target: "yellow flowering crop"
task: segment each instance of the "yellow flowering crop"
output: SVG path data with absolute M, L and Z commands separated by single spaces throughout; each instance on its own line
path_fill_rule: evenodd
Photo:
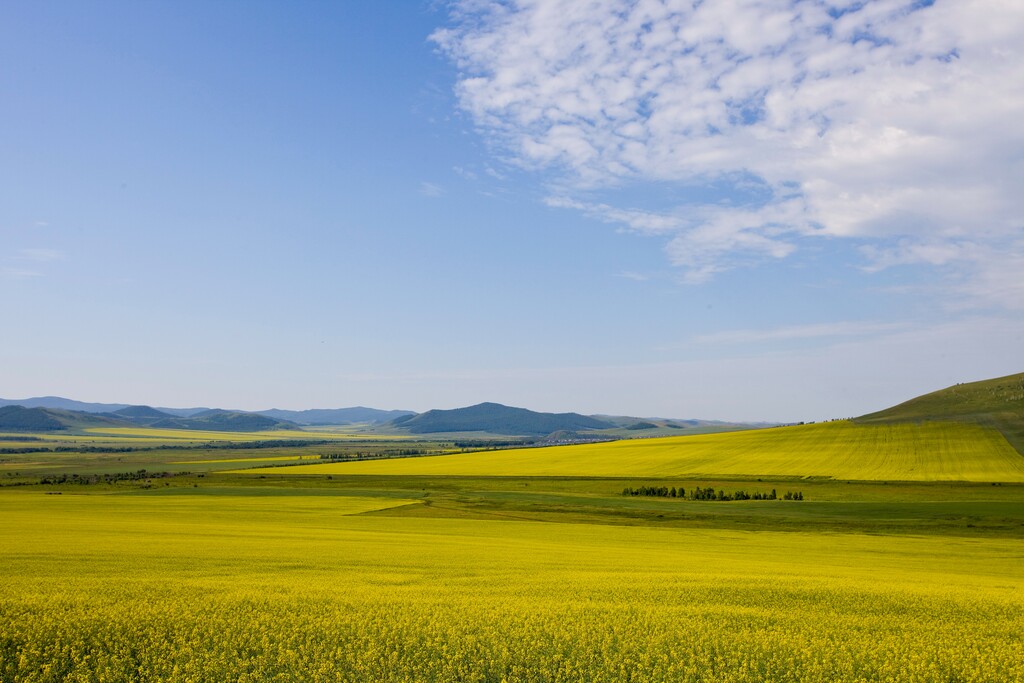
M 247 494 L 241 488 L 236 495 L 43 495 L 37 491 L 0 492 L 0 682 L 31 681 L 809 681 L 1024 681 L 1024 552 L 1019 540 L 697 530 L 570 524 L 390 517 L 361 514 L 406 501 L 325 495 Z
M 843 421 L 828 423 L 726 433 L 618 441 L 605 443 L 459 454 L 416 458 L 290 466 L 274 469 L 274 473 L 507 476 L 694 477 L 699 476 L 815 476 L 859 480 L 920 481 L 1024 481 L 1024 460 L 997 430 L 974 425 L 950 422 L 886 425 L 864 425 Z

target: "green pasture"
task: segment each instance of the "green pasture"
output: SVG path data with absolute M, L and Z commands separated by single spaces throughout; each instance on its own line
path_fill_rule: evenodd
M 587 524 L 786 531 L 826 531 L 831 532 L 1024 537 L 1024 485 L 951 482 L 844 482 L 779 478 L 755 480 L 735 479 L 666 479 L 546 478 L 353 475 L 300 476 L 271 474 L 276 467 L 256 476 L 214 473 L 202 480 L 195 491 L 221 495 L 240 486 L 254 495 L 301 495 L 305 494 L 404 497 L 412 502 L 378 513 L 402 517 L 563 522 Z M 691 489 L 709 487 L 729 493 L 739 490 L 766 493 L 775 488 L 780 497 L 787 491 L 801 491 L 804 501 L 703 501 L 622 495 L 623 488 L 643 485 Z M 166 493 L 194 491 L 171 488 Z

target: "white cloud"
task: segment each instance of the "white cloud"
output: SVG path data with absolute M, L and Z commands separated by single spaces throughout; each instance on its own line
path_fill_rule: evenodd
M 976 301 L 985 301 L 1009 309 L 1024 311 L 1024 239 L 1011 248 L 1001 249 L 985 246 L 974 247 L 962 258 L 970 270 L 959 288 L 962 296 L 951 303 L 952 308 L 971 309 Z
M 0 267 L 0 278 L 7 280 L 24 280 L 39 277 L 43 274 L 28 269 L 4 267 Z
M 583 202 L 563 196 L 551 196 L 544 199 L 547 205 L 556 208 L 568 208 L 582 211 L 589 216 L 606 222 L 624 224 L 636 231 L 649 234 L 655 234 L 673 232 L 677 230 L 685 223 L 685 219 L 671 215 L 636 209 L 622 209 L 602 203 L 593 203 Z
M 58 250 L 42 248 L 27 248 L 19 250 L 17 258 L 20 260 L 36 262 L 50 262 L 64 259 L 64 254 Z
M 1024 207 L 1024 4 L 1007 0 L 876 0 L 861 2 L 774 0 L 513 0 L 501 3 L 455 0 L 452 27 L 434 33 L 434 40 L 459 64 L 458 99 L 483 132 L 520 166 L 556 172 L 561 190 L 551 205 L 569 208 L 643 232 L 670 235 L 669 258 L 699 281 L 747 257 L 784 258 L 807 236 L 859 239 L 871 245 L 871 268 L 913 263 L 943 266 L 960 274 L 961 294 L 1001 305 L 1019 292 L 1003 275 L 1024 256 L 1021 238 Z M 656 182 L 741 184 L 752 179 L 764 186 L 768 199 L 745 206 L 693 203 L 660 213 L 587 200 L 595 191 L 625 183 Z
M 902 323 L 894 323 L 847 321 L 782 327 L 763 330 L 737 330 L 714 333 L 697 337 L 695 341 L 702 344 L 737 344 L 828 338 L 847 338 L 869 336 L 909 329 L 909 325 Z
M 424 181 L 420 183 L 418 192 L 423 196 L 433 198 L 442 196 L 444 193 L 444 188 L 439 185 Z
M 973 239 L 960 241 L 933 239 L 926 240 L 901 239 L 894 244 L 885 246 L 869 245 L 862 248 L 870 263 L 865 269 L 875 271 L 896 265 L 923 264 L 947 268 L 956 295 L 948 299 L 947 306 L 952 309 L 971 309 L 982 303 L 1012 310 L 1024 310 L 1024 239 L 990 240 Z
M 637 282 L 642 282 L 649 281 L 651 277 L 645 274 L 632 271 L 621 271 L 615 276 Z
M 5 262 L 13 265 L 0 265 L 0 279 L 10 281 L 25 280 L 42 277 L 43 273 L 37 270 L 35 264 L 41 264 L 65 259 L 64 253 L 58 250 L 43 248 L 21 248 L 8 255 L 0 256 L 0 262 Z

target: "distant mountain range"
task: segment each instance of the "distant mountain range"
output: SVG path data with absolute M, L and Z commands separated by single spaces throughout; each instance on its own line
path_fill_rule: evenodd
M 264 410 L 256 413 L 270 418 L 289 421 L 301 425 L 340 425 L 366 423 L 371 424 L 382 424 L 404 416 L 416 415 L 414 411 L 398 410 L 380 410 L 358 406 L 349 408 L 335 409 L 313 409 L 298 411 L 276 409 Z
M 631 436 L 649 436 L 762 427 L 766 423 L 748 424 L 698 420 L 677 420 L 604 415 L 588 416 L 575 413 L 544 413 L 489 402 L 451 410 L 430 410 L 424 413 L 357 407 L 338 409 L 239 411 L 202 408 L 175 409 L 123 404 L 88 403 L 50 396 L 18 400 L 0 399 L 0 431 L 40 432 L 97 427 L 140 426 L 155 428 L 246 432 L 297 428 L 314 425 L 368 425 L 367 434 L 441 434 L 476 433 L 522 437 L 538 442 L 560 443 Z M 982 381 L 956 385 L 854 420 L 863 423 L 889 423 L 947 420 L 971 422 L 998 429 L 1014 447 L 1024 455 L 1024 373 Z
M 19 405 L 0 406 L 0 431 L 51 431 L 105 427 L 125 427 L 138 426 L 162 429 L 186 429 L 212 431 L 233 431 L 242 432 L 298 428 L 295 423 L 282 421 L 251 413 L 217 410 L 207 410 L 188 417 L 180 417 L 145 406 L 131 406 L 107 413 L 100 413 L 41 407 L 26 407 Z
M 477 431 L 505 435 L 532 436 L 543 436 L 560 431 L 615 429 L 615 424 L 575 413 L 542 413 L 520 408 L 514 408 L 495 403 L 482 403 L 473 406 L 450 410 L 431 410 L 421 414 L 401 417 L 392 421 L 391 425 L 415 434 Z
M 136 425 L 162 429 L 183 429 L 225 431 L 260 431 L 278 429 L 293 429 L 297 427 L 295 423 L 271 418 L 254 413 L 213 409 L 201 411 L 186 417 L 178 417 L 147 406 L 132 406 L 109 414 L 99 414 L 128 421 Z
M 85 402 L 54 396 L 43 396 L 16 400 L 0 399 L 0 407 L 12 405 L 17 405 L 28 408 L 40 408 L 57 409 L 93 413 L 111 413 L 128 408 L 136 407 L 131 404 L 111 403 L 95 403 Z M 208 407 L 182 409 L 172 408 L 157 408 L 160 412 L 179 417 L 187 417 L 210 409 Z
M 117 420 L 126 420 L 130 423 L 161 428 L 184 428 L 211 429 L 210 424 L 243 424 L 241 418 L 228 418 L 224 414 L 261 416 L 269 419 L 265 421 L 253 421 L 254 429 L 272 429 L 283 423 L 293 428 L 297 425 L 317 425 L 382 424 L 406 415 L 416 415 L 413 411 L 395 410 L 379 410 L 362 406 L 338 409 L 318 409 L 298 411 L 275 409 L 259 411 L 231 411 L 212 409 L 204 407 L 190 408 L 173 408 L 141 406 L 115 403 L 91 403 L 53 396 L 46 396 L 18 400 L 0 399 L 0 406 L 20 406 L 27 408 L 53 409 L 111 416 Z M 186 423 L 180 421 L 173 426 L 161 422 L 173 418 L 193 418 L 192 422 L 203 426 L 179 426 Z M 239 427 L 231 431 L 248 431 Z
M 546 413 L 489 402 L 451 410 L 431 410 L 421 414 L 403 410 L 380 410 L 361 406 L 337 409 L 239 411 L 203 408 L 157 408 L 139 405 L 82 402 L 60 397 L 49 396 L 18 400 L 0 399 L 0 431 L 46 431 L 109 426 L 137 426 L 165 429 L 186 429 L 216 431 L 260 431 L 320 425 L 367 425 L 373 433 L 442 434 L 471 432 L 532 438 L 561 435 L 556 441 L 596 438 L 612 438 L 649 432 L 663 435 L 678 430 L 736 428 L 741 425 L 719 422 L 614 416 L 588 416 L 576 413 Z

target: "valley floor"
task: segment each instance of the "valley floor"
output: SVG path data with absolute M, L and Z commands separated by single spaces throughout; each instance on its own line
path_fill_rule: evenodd
M 355 473 L 369 466 L 416 467 L 448 458 L 507 458 L 507 451 L 283 469 L 272 465 L 306 462 L 343 447 L 320 439 L 302 447 L 268 443 L 234 449 L 196 442 L 185 449 L 160 449 L 157 437 L 132 451 L 120 437 L 95 451 L 8 454 L 0 484 L 0 681 L 765 681 L 1023 681 L 1024 669 L 1024 484 L 1007 482 L 845 480 L 786 476 L 455 476 L 451 474 Z M 800 493 L 804 500 L 701 500 L 623 494 L 624 489 L 668 489 Z M 351 443 L 345 453 L 388 457 L 395 445 Z M 445 450 L 446 445 L 404 444 L 423 454 Z

